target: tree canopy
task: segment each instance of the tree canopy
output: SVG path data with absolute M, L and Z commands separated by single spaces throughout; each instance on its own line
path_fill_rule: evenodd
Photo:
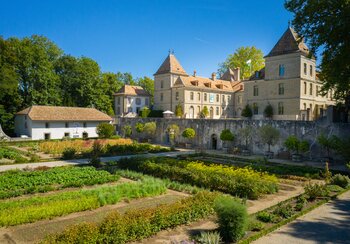
M 350 0 L 344 0 L 331 1 L 327 0 L 310 1 L 298 0 L 286 0 L 285 5 L 286 9 L 294 14 L 293 26 L 297 32 L 307 40 L 313 53 L 320 49 L 322 50 L 322 55 L 320 79 L 324 82 L 322 90 L 325 94 L 329 89 L 334 89 L 334 97 L 338 100 L 345 100 L 349 109 L 350 103 L 350 60 L 348 56 L 350 52 L 350 24 L 349 20 L 350 6 Z
M 250 77 L 254 72 L 255 71 L 262 69 L 265 65 L 265 64 L 263 56 L 263 52 L 259 49 L 253 46 L 249 46 L 245 47 L 241 47 L 235 50 L 234 54 L 230 54 L 227 58 L 223 63 L 219 64 L 219 69 L 217 73 L 222 74 L 229 68 L 233 69 L 239 67 L 240 69 L 240 73 L 241 79 L 246 79 Z M 249 62 L 250 59 L 250 64 Z
M 13 135 L 14 125 L 14 114 L 19 111 L 29 106 L 36 105 L 74 106 L 83 107 L 94 107 L 110 115 L 114 115 L 113 106 L 113 94 L 119 90 L 124 84 L 139 85 L 152 94 L 154 90 L 154 83 L 152 79 L 146 77 L 134 79 L 131 73 L 120 73 L 102 72 L 97 62 L 90 58 L 86 57 L 75 57 L 64 53 L 54 42 L 43 36 L 34 35 L 30 37 L 5 39 L 0 36 L 0 123 L 6 133 Z

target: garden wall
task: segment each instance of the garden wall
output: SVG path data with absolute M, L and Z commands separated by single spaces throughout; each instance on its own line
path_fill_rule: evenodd
M 322 132 L 326 135 L 335 135 L 341 138 L 350 137 L 350 123 L 330 123 L 325 120 L 317 121 L 288 121 L 266 120 L 246 120 L 224 119 L 193 119 L 163 118 L 117 118 L 117 131 L 121 134 L 121 128 L 125 125 L 131 125 L 133 129 L 133 133 L 132 137 L 136 139 L 139 136 L 135 130 L 134 127 L 137 122 L 144 123 L 154 121 L 157 125 L 157 130 L 154 136 L 154 142 L 162 144 L 169 143 L 167 127 L 172 124 L 178 124 L 181 134 L 184 129 L 189 127 L 195 129 L 196 133 L 196 137 L 192 141 L 193 146 L 196 148 L 215 149 L 215 138 L 217 138 L 217 149 L 221 149 L 223 145 L 220 136 L 221 131 L 225 129 L 230 129 L 235 135 L 234 146 L 244 145 L 244 143 L 238 135 L 239 130 L 249 125 L 253 128 L 253 139 L 249 146 L 250 150 L 255 154 L 262 154 L 267 150 L 267 146 L 261 143 L 258 136 L 257 129 L 264 125 L 269 124 L 276 128 L 280 131 L 280 139 L 277 145 L 273 146 L 270 150 L 276 153 L 284 151 L 284 140 L 290 135 L 294 135 L 301 139 L 309 140 L 310 146 L 310 153 L 307 155 L 311 158 L 319 158 L 323 156 L 317 143 L 317 138 Z M 179 143 L 183 143 L 187 142 L 181 135 L 175 140 Z

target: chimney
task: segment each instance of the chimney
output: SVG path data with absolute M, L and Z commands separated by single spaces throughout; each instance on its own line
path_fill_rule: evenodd
M 193 75 L 195 78 L 196 76 L 196 70 L 194 70 Z
M 235 68 L 233 72 L 234 72 L 234 77 L 235 81 L 240 81 L 240 67 L 236 67 L 238 68 Z
M 216 73 L 214 71 L 212 74 L 212 80 L 215 81 L 216 79 Z

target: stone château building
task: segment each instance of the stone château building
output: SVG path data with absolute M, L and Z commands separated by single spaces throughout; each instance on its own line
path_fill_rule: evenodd
M 182 106 L 185 118 L 199 118 L 199 114 L 206 105 L 209 111 L 209 117 L 215 119 L 224 118 L 241 117 L 242 110 L 248 103 L 253 111 L 253 118 L 263 118 L 266 106 L 271 105 L 273 109 L 273 119 L 284 120 L 313 120 L 322 115 L 327 106 L 335 104 L 331 90 L 325 97 L 320 94 L 322 83 L 318 78 L 316 70 L 316 62 L 305 43 L 292 28 L 288 27 L 284 34 L 265 58 L 265 68 L 256 72 L 250 79 L 241 81 L 239 67 L 233 70 L 227 70 L 218 80 L 214 72 L 211 78 L 198 77 L 195 70 L 192 76 L 186 72 L 173 54 L 169 54 L 158 70 L 154 75 L 155 90 L 154 95 L 154 109 L 175 111 L 177 105 Z

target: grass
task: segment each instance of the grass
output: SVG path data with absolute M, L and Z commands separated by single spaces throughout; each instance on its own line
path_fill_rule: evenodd
M 0 226 L 10 226 L 33 222 L 44 219 L 49 219 L 54 217 L 66 215 L 75 212 L 94 209 L 109 204 L 114 204 L 124 199 L 130 200 L 137 198 L 160 195 L 166 191 L 166 187 L 162 182 L 155 179 L 145 179 L 136 183 L 125 183 L 114 186 L 101 186 L 94 189 L 84 190 L 79 190 L 67 192 L 62 192 L 44 196 L 39 196 L 22 199 L 12 199 L 0 201 Z

